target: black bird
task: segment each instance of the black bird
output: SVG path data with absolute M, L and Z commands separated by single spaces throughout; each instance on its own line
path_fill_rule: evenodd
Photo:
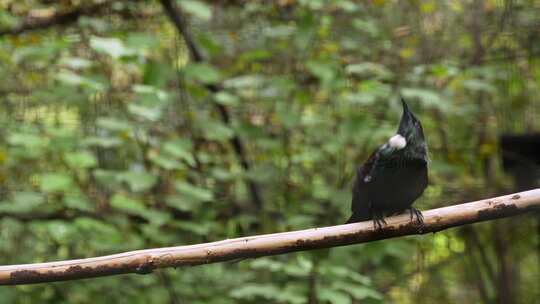
M 353 185 L 352 214 L 347 223 L 363 221 L 373 219 L 375 227 L 381 228 L 385 223 L 384 216 L 409 210 L 412 222 L 414 215 L 418 224 L 423 226 L 423 217 L 420 211 L 412 207 L 413 202 L 422 194 L 428 183 L 427 165 L 428 161 L 426 144 L 421 123 L 409 109 L 402 97 L 403 112 L 397 133 L 375 151 L 371 155 L 365 163 L 357 169 L 356 177 Z

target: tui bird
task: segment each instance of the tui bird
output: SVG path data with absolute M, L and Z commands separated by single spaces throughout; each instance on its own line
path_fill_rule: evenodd
M 352 215 L 346 223 L 351 223 L 373 219 L 375 228 L 381 229 L 383 224 L 387 225 L 383 216 L 409 210 L 411 221 L 415 215 L 418 225 L 423 226 L 423 217 L 420 211 L 412 207 L 413 202 L 422 194 L 428 183 L 427 165 L 428 161 L 427 152 L 427 147 L 424 137 L 422 125 L 409 109 L 404 99 L 401 97 L 403 112 L 397 133 L 375 151 L 371 155 L 365 163 L 358 168 L 352 191 Z

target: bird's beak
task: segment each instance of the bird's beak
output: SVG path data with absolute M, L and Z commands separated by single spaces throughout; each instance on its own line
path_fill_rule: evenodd
M 403 97 L 401 97 L 401 99 L 403 110 L 403 115 L 407 114 L 405 113 L 410 113 L 409 107 L 408 106 Z
M 401 98 L 401 100 L 403 108 L 403 113 L 402 115 L 397 133 L 404 136 L 407 134 L 407 130 L 411 129 L 412 125 L 413 118 L 413 114 L 410 111 L 408 106 L 403 98 Z

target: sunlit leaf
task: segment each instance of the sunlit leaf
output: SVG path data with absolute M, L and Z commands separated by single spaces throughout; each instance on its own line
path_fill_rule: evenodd
M 135 51 L 125 46 L 125 45 L 120 39 L 116 38 L 105 38 L 94 36 L 90 37 L 90 46 L 98 52 L 103 53 L 109 55 L 114 58 L 118 58 L 123 56 L 127 56 L 134 55 Z
M 218 103 L 229 106 L 233 106 L 238 104 L 239 100 L 239 98 L 233 94 L 222 91 L 215 94 L 215 99 Z
M 156 121 L 160 119 L 162 115 L 162 111 L 161 107 L 148 107 L 135 104 L 132 103 L 128 105 L 128 111 L 133 114 L 145 119 L 149 121 Z
M 93 62 L 89 60 L 84 58 L 74 57 L 66 57 L 68 58 L 64 58 L 59 62 L 62 64 L 72 69 L 76 69 L 78 70 L 87 68 L 91 66 Z
M 262 85 L 264 82 L 264 76 L 260 75 L 243 75 L 245 76 L 240 76 L 233 78 L 228 79 L 224 82 L 224 86 L 228 88 L 231 88 L 240 89 L 258 87 Z
M 211 18 L 212 14 L 210 7 L 205 3 L 201 1 L 195 0 L 178 0 L 178 2 L 182 8 L 182 9 L 191 14 L 195 16 L 204 20 L 207 20 Z

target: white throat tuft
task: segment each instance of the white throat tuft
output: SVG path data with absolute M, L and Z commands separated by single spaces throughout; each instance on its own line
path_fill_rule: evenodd
M 397 134 L 390 138 L 388 142 L 389 146 L 398 150 L 403 149 L 407 144 L 406 139 L 402 136 L 398 134 Z

